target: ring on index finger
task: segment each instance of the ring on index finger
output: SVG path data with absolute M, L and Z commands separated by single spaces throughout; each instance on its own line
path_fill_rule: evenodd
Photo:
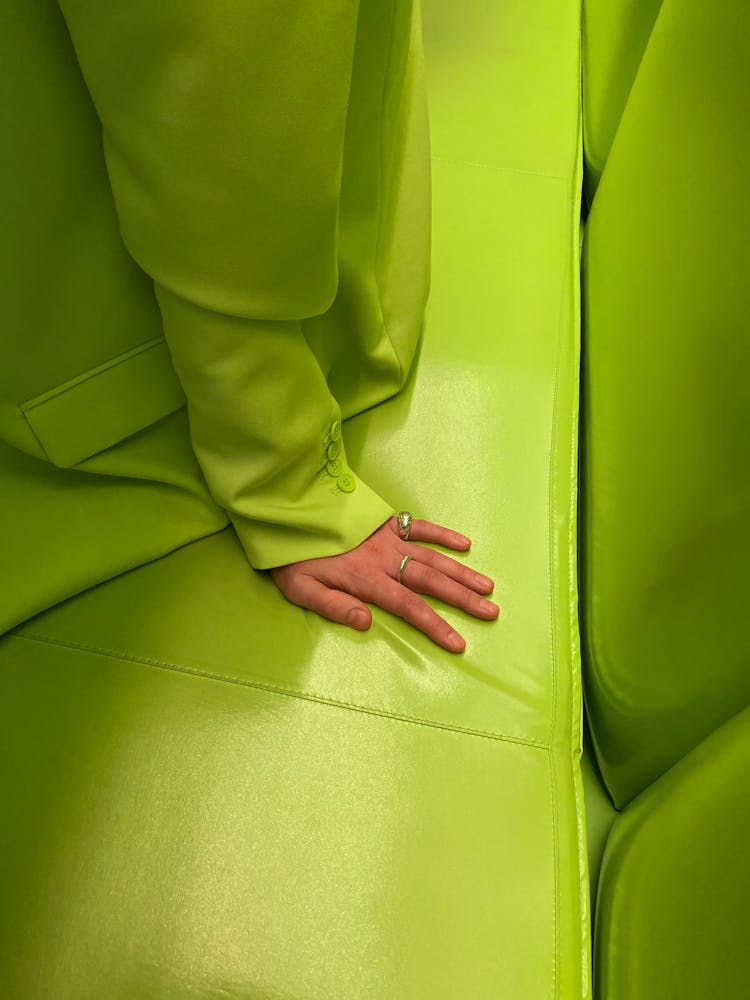
M 397 514 L 398 528 L 398 533 L 401 539 L 405 541 L 409 539 L 412 517 L 411 511 L 402 511 Z

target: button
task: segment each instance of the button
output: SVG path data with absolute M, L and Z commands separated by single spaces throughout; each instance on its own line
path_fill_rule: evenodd
M 328 459 L 332 460 L 337 458 L 341 450 L 341 444 L 339 440 L 335 440 L 330 443 L 327 448 L 326 452 Z
M 356 487 L 356 482 L 353 475 L 346 471 L 345 473 L 338 477 L 337 484 L 340 489 L 344 492 L 349 493 L 353 492 Z
M 337 478 L 343 471 L 343 465 L 339 458 L 329 460 L 326 464 L 326 470 L 328 474 L 334 478 Z
M 331 441 L 337 441 L 341 436 L 341 423 L 338 419 L 331 424 L 329 433 Z

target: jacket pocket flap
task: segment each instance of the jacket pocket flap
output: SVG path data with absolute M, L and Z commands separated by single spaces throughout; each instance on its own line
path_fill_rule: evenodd
M 56 466 L 69 467 L 135 433 L 180 408 L 185 402 L 184 394 L 173 368 L 165 339 L 161 336 L 142 344 L 123 354 L 89 370 L 22 404 L 21 410 L 48 457 Z

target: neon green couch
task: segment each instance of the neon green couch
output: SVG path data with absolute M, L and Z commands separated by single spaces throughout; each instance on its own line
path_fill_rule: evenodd
M 504 621 L 495 627 L 462 619 L 470 652 L 453 658 L 401 622 L 379 613 L 368 635 L 343 630 L 285 603 L 267 576 L 251 571 L 233 534 L 212 520 L 181 482 L 166 485 L 107 475 L 108 448 L 77 469 L 61 470 L 6 447 L 3 456 L 4 569 L 17 585 L 4 589 L 4 624 L 25 619 L 0 641 L 5 822 L 1 896 L 0 995 L 15 1000 L 310 999 L 580 996 L 590 980 L 582 789 L 578 764 L 581 707 L 575 603 L 575 482 L 578 348 L 579 14 L 577 2 L 538 2 L 551 30 L 542 43 L 522 4 L 467 16 L 446 3 L 428 4 L 425 15 L 432 107 L 434 214 L 433 295 L 415 376 L 397 398 L 346 423 L 347 453 L 354 469 L 390 502 L 473 533 L 475 565 L 496 571 Z M 63 84 L 80 100 L 74 60 L 61 67 L 39 59 L 31 78 L 39 107 Z M 151 446 L 153 470 L 182 412 L 124 440 L 135 469 Z M 18 74 L 25 72 L 41 32 L 64 31 L 52 3 L 22 1 L 23 18 L 33 17 Z M 82 563 L 78 538 L 99 527 L 104 506 L 123 526 Z M 495 47 L 514 35 L 507 58 Z M 39 196 L 54 195 L 54 175 Z
M 502 620 L 489 626 L 452 612 L 468 639 L 467 653 L 453 658 L 383 612 L 364 636 L 337 628 L 285 603 L 266 576 L 250 571 L 234 536 L 179 489 L 52 467 L 5 445 L 0 452 L 3 596 L 0 654 L 4 823 L 0 884 L 0 996 L 15 1000 L 485 1000 L 626 1000 L 747 996 L 742 946 L 747 935 L 750 726 L 750 644 L 742 624 L 749 550 L 748 353 L 744 234 L 750 221 L 742 108 L 747 106 L 748 17 L 739 3 L 724 3 L 718 18 L 695 0 L 588 5 L 582 13 L 576 0 L 509 0 L 504 3 L 424 1 L 424 18 L 432 119 L 435 271 L 423 345 L 413 377 L 399 397 L 348 422 L 347 443 L 353 467 L 393 504 L 462 528 L 474 538 L 473 561 L 495 574 Z M 123 521 L 123 534 L 91 563 L 78 567 L 75 554 L 93 501 Z M 41 31 L 60 31 L 51 3 L 34 4 Z M 591 737 L 581 762 L 584 693 Z M 119 447 L 146 448 L 145 431 Z M 583 325 L 579 304 L 583 236 Z
M 744 3 L 650 2 L 608 4 L 589 0 L 584 9 L 584 136 L 588 213 L 583 252 L 584 303 L 581 434 L 581 616 L 586 704 L 600 772 L 619 811 L 606 843 L 596 905 L 594 964 L 596 996 L 608 999 L 750 997 L 745 948 L 750 932 L 747 832 L 750 815 L 750 636 L 746 608 L 750 590 L 750 352 L 748 260 L 750 146 L 746 126 L 750 97 L 750 16 Z

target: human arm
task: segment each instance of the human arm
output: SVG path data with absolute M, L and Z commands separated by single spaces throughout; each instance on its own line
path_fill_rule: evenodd
M 188 399 L 193 445 L 216 500 L 228 510 L 251 563 L 258 568 L 278 567 L 273 578 L 292 601 L 299 597 L 298 581 L 307 584 L 307 604 L 324 614 L 330 609 L 309 596 L 309 579 L 321 582 L 332 566 L 356 600 L 379 602 L 438 637 L 436 615 L 408 589 L 428 586 L 411 563 L 399 583 L 390 560 L 395 541 L 384 531 L 391 509 L 348 470 L 343 445 L 339 459 L 347 478 L 331 472 L 326 452 L 341 415 L 302 333 L 299 320 L 325 311 L 337 289 L 337 207 L 350 58 L 357 4 L 348 0 L 241 5 L 221 0 L 211 7 L 195 2 L 160 4 L 61 0 L 84 73 L 102 121 L 107 162 L 125 243 L 139 264 L 153 277 L 168 345 Z M 464 606 L 473 597 L 436 588 L 433 574 L 430 592 Z

